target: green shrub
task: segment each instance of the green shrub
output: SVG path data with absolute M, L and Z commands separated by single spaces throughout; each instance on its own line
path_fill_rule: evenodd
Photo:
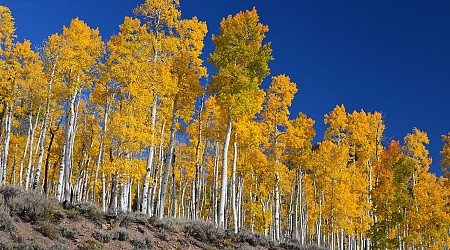
M 104 245 L 101 243 L 97 241 L 93 240 L 88 240 L 77 247 L 79 248 L 77 249 L 84 250 L 93 250 L 104 249 Z
M 95 231 L 92 235 L 95 239 L 102 243 L 107 243 L 111 241 L 111 237 L 110 233 L 102 231 Z
M 236 241 L 239 243 L 247 243 L 252 246 L 258 246 L 256 245 L 265 246 L 269 246 L 272 242 L 265 236 L 261 234 L 256 233 L 243 229 L 236 235 Z
M 34 223 L 38 221 L 55 221 L 62 218 L 59 215 L 59 213 L 62 209 L 56 200 L 47 198 L 43 195 L 29 192 L 30 193 L 24 193 L 16 198 L 10 202 L 11 213 L 18 215 L 23 221 Z
M 59 243 L 60 244 L 55 244 L 50 247 L 49 250 L 67 250 L 67 249 L 66 245 Z
M 130 233 L 129 232 L 126 228 L 121 227 L 117 227 L 112 230 L 110 234 L 112 239 L 115 240 L 123 241 L 127 241 L 130 237 Z
M 14 229 L 14 227 L 13 218 L 6 212 L 2 210 L 0 212 L 0 231 L 9 231 L 13 229 Z
M 287 241 L 282 243 L 279 245 L 285 249 L 292 250 L 316 250 L 327 249 L 325 248 L 321 248 L 317 246 L 313 245 L 302 245 L 297 241 Z
M 138 236 L 136 236 L 131 242 L 134 248 L 134 249 L 138 250 L 143 249 L 153 249 L 153 243 L 151 239 L 152 238 L 147 237 L 143 238 L 141 238 Z
M 100 220 L 104 218 L 104 214 L 101 209 L 96 206 L 95 204 L 88 202 L 78 202 L 74 204 L 73 203 L 73 208 L 86 218 L 93 220 Z
M 118 219 L 120 222 L 120 226 L 123 227 L 127 227 L 131 224 L 129 223 L 135 223 L 143 225 L 147 224 L 148 220 L 148 216 L 144 214 L 140 213 L 121 213 L 118 215 Z
M 23 250 L 45 250 L 45 248 L 44 248 L 38 244 L 33 242 L 28 242 L 30 243 L 23 243 L 18 246 L 19 247 L 14 247 L 14 249 Z
M 156 228 L 161 230 L 162 229 L 171 233 L 174 232 L 179 232 L 181 227 L 180 225 L 181 223 L 182 222 L 176 219 L 170 218 L 157 219 L 159 218 L 152 217 L 149 221 L 151 225 L 152 225 Z
M 77 231 L 70 228 L 65 227 L 61 227 L 60 229 L 61 235 L 65 238 L 70 240 L 74 240 L 78 237 L 78 233 Z
M 226 233 L 225 231 L 216 227 L 213 223 L 202 221 L 190 221 L 185 224 L 184 229 L 185 233 L 190 236 L 202 242 L 213 244 L 217 245 L 215 246 L 220 246 L 220 243 L 225 239 Z
M 59 232 L 55 229 L 55 225 L 52 224 L 47 222 L 38 222 L 35 227 L 37 231 L 38 231 L 44 235 L 44 236 L 54 240 L 60 238 Z
M 3 195 L 4 200 L 5 204 L 9 205 L 13 202 L 14 198 L 18 196 L 24 192 L 22 189 L 14 186 L 5 186 L 0 189 L 0 194 Z
M 9 240 L 5 238 L 0 234 L 0 249 L 4 249 L 6 250 L 13 249 L 13 245 Z

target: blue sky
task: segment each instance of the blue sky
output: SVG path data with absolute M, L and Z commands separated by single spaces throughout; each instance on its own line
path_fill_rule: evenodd
M 313 1 L 293 0 L 275 1 L 257 0 L 181 0 L 181 9 L 185 19 L 196 15 L 199 19 L 207 22 L 209 31 L 204 52 L 205 59 L 213 50 L 210 34 L 218 34 L 220 20 L 224 17 L 255 6 L 263 23 L 268 25 L 270 30 L 266 40 L 271 42 L 275 60 L 270 63 L 272 75 L 287 74 L 298 86 L 299 90 L 291 109 L 291 115 L 296 116 L 300 111 L 316 120 L 317 139 L 321 139 L 326 128 L 323 124 L 323 115 L 329 112 L 337 105 L 344 104 L 348 112 L 363 109 L 370 112 L 379 111 L 383 113 L 387 128 L 385 132 L 385 143 L 393 139 L 400 140 L 415 127 L 427 132 L 431 141 L 428 148 L 433 159 L 432 172 L 442 175 L 439 166 L 440 159 L 439 152 L 442 147 L 440 136 L 450 131 L 450 14 L 450 1 L 397 1 L 317 0 Z M 132 9 L 144 1 L 132 0 L 79 0 L 75 1 L 47 0 L 0 0 L 0 4 L 8 6 L 12 11 L 16 21 L 18 40 L 29 39 L 37 46 L 50 35 L 61 31 L 63 25 L 68 25 L 71 19 L 77 17 L 85 21 L 92 27 L 98 27 L 105 41 L 116 32 L 125 15 L 132 16 Z

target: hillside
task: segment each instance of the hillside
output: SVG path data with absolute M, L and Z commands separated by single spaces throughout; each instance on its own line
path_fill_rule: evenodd
M 47 198 L 43 195 L 25 191 L 14 187 L 5 187 L 0 190 L 0 249 L 153 249 L 317 249 L 312 246 L 303 246 L 293 243 L 286 243 L 278 244 L 259 234 L 255 234 L 245 230 L 236 235 L 232 232 L 217 229 L 213 224 L 202 221 L 188 221 L 169 219 L 160 220 L 136 213 L 119 214 L 118 216 L 107 216 L 95 206 L 89 203 L 78 203 L 64 207 L 55 200 Z

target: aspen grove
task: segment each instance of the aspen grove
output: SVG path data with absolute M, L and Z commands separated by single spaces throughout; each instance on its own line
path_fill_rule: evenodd
M 209 80 L 202 56 L 208 25 L 197 18 L 183 19 L 178 0 L 146 0 L 134 10 L 134 17 L 125 17 L 118 33 L 105 42 L 99 32 L 78 18 L 74 19 L 58 33 L 50 35 L 38 50 L 33 50 L 30 41 L 16 42 L 14 19 L 8 7 L 0 6 L 0 186 L 12 185 L 53 197 L 61 202 L 92 202 L 111 215 L 129 212 L 139 212 L 149 216 L 211 221 L 221 228 L 238 232 L 244 229 L 262 233 L 279 242 L 294 240 L 304 244 L 313 244 L 333 249 L 442 249 L 449 244 L 450 210 L 450 134 L 441 136 L 444 142 L 441 165 L 446 177 L 438 177 L 429 172 L 431 162 L 426 145 L 430 142 L 425 132 L 415 128 L 400 141 L 386 141 L 384 135 L 385 124 L 380 112 L 347 111 L 343 105 L 337 106 L 323 117 L 328 126 L 322 140 L 315 140 L 314 120 L 302 113 L 290 114 L 290 107 L 298 90 L 296 84 L 286 75 L 270 76 L 269 62 L 273 60 L 271 44 L 264 39 L 270 28 L 260 22 L 256 9 L 244 11 L 224 18 L 220 24 L 220 33 L 211 36 L 215 47 L 207 59 L 217 71 Z M 262 90 L 261 85 L 266 77 L 271 86 Z

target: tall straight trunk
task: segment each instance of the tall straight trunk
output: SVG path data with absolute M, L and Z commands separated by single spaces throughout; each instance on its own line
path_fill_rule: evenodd
M 156 114 L 157 98 L 156 96 L 151 110 L 151 139 L 148 156 L 147 159 L 146 174 L 144 178 L 143 192 L 141 193 L 143 194 L 141 206 L 141 212 L 145 214 L 149 214 L 148 204 L 149 184 L 149 180 L 151 176 L 154 160 L 154 156 L 155 152 L 154 147 L 155 129 L 156 125 Z
M 11 131 L 12 115 L 12 107 L 7 105 L 6 106 L 7 114 L 6 114 L 4 142 L 3 145 L 3 149 L 0 167 L 0 187 L 4 185 L 6 180 L 6 172 L 8 156 L 8 152 L 9 148 Z
M 106 210 L 106 181 L 104 172 L 102 172 L 102 177 L 101 175 L 102 181 L 102 210 L 105 214 Z
M 118 196 L 117 191 L 118 193 L 118 172 L 117 172 L 113 175 L 112 179 L 111 190 L 111 196 L 108 210 L 108 214 L 113 215 L 117 215 Z
M 96 194 L 98 178 L 98 171 L 100 166 L 104 163 L 104 159 L 105 149 L 104 140 L 106 136 L 107 126 L 110 106 L 107 98 L 106 102 L 108 102 L 106 104 L 103 122 L 103 126 L 102 133 L 100 136 L 100 143 L 98 155 L 97 157 L 95 170 L 94 177 L 94 184 L 92 190 L 92 202 L 96 203 Z
M 199 204 L 200 188 L 201 183 L 200 180 L 201 171 L 200 160 L 200 155 L 202 135 L 202 131 L 203 115 L 202 117 L 204 106 L 204 98 L 205 96 L 203 95 L 200 101 L 200 106 L 198 114 L 197 141 L 196 149 L 195 154 L 195 178 L 193 183 L 192 202 L 193 203 L 192 210 L 192 219 L 197 219 L 198 215 L 199 208 Z
M 50 126 L 50 140 L 49 145 L 47 151 L 48 152 L 46 158 L 44 176 L 44 183 L 43 185 L 44 189 L 44 193 L 46 194 L 50 193 L 48 191 L 48 177 L 49 163 L 51 152 L 52 145 L 54 140 L 55 134 L 55 133 Z
M 30 125 L 30 131 L 31 129 L 30 139 L 29 152 L 28 165 L 25 178 L 25 190 L 28 190 L 30 183 L 31 175 L 32 171 L 31 171 L 33 163 L 33 150 L 34 134 L 37 126 L 39 114 L 40 112 L 38 111 L 34 125 L 31 122 Z M 32 111 L 30 108 L 30 118 L 32 115 Z
M 70 201 L 70 176 L 69 178 L 71 163 L 71 154 L 70 149 L 71 147 L 72 135 L 75 119 L 75 103 L 78 91 L 76 89 L 68 101 L 66 109 L 66 115 L 65 130 L 66 128 L 65 138 L 62 150 L 62 157 L 60 166 L 58 182 L 57 187 L 57 191 L 56 195 L 58 200 L 61 201 L 65 200 Z
M 10 179 L 9 184 L 14 186 L 15 184 L 16 167 L 16 159 L 18 148 L 18 143 L 17 145 L 16 143 L 13 157 L 12 170 L 10 175 Z
M 217 207 L 218 183 L 218 178 L 219 158 L 219 143 L 215 141 L 214 163 L 213 178 L 214 178 L 213 183 L 213 188 L 212 193 L 213 191 L 212 198 L 212 219 L 215 224 L 218 224 L 218 217 L 217 213 L 218 211 Z
M 276 241 L 280 241 L 280 223 L 280 203 L 279 184 L 279 175 L 277 171 L 276 175 L 276 179 L 274 191 L 275 209 L 275 222 L 274 220 L 275 226 L 275 231 L 274 229 L 275 235 L 275 239 Z
M 161 194 L 160 198 L 158 202 L 159 203 L 159 207 L 158 218 L 163 218 L 164 216 L 164 212 L 166 196 L 168 182 L 173 153 L 175 141 L 176 127 L 177 117 L 177 101 L 178 103 L 177 97 L 175 97 L 173 105 L 172 116 L 171 122 L 172 122 L 169 142 L 166 163 L 163 170 L 164 172 L 163 178 L 161 184 Z
M 24 149 L 22 157 L 20 162 L 19 175 L 19 186 L 22 187 L 23 187 L 23 172 L 25 159 L 27 155 L 29 145 L 31 137 L 32 123 L 32 117 L 30 113 L 29 118 L 29 126 L 27 134 L 27 140 Z
M 231 134 L 232 128 L 232 119 L 231 115 L 228 115 L 228 117 L 227 128 L 225 137 L 224 144 L 222 159 L 222 169 L 221 190 L 221 195 L 220 199 L 219 212 L 218 211 L 219 217 L 219 221 L 218 223 L 220 228 L 224 229 L 225 227 L 225 206 L 227 198 L 227 174 L 228 168 L 227 170 L 228 162 L 228 151 Z
M 235 140 L 233 144 L 234 151 L 233 158 L 232 168 L 231 185 L 231 201 L 233 218 L 234 232 L 235 233 L 237 234 L 239 230 L 238 219 L 237 209 L 236 204 L 236 176 L 237 156 L 238 151 L 236 139 L 236 133 L 235 135 Z
M 173 161 L 172 174 L 172 197 L 173 211 L 172 213 L 173 217 L 177 217 L 177 197 L 176 182 L 176 178 L 175 174 L 176 170 L 175 163 L 175 159 L 176 155 L 174 154 L 173 153 L 173 158 L 175 158 L 171 161 Z
M 46 107 L 43 124 L 42 127 L 42 136 L 39 145 L 39 151 L 38 160 L 36 168 L 36 173 L 32 184 L 32 188 L 35 190 L 38 186 L 40 179 L 42 163 L 43 163 L 43 159 L 45 151 L 45 142 L 47 130 L 47 125 L 49 117 L 50 109 L 50 101 L 51 93 L 54 77 L 56 65 L 56 63 L 54 63 L 52 67 L 52 71 L 50 76 L 50 80 L 48 84 L 47 94 L 46 101 Z
M 292 233 L 291 237 L 296 240 L 299 240 L 300 236 L 299 229 L 299 222 L 298 224 L 299 216 L 299 209 L 301 210 L 300 193 L 300 177 L 301 171 L 298 167 L 296 170 L 296 179 L 294 192 L 293 205 L 293 213 L 292 224 L 293 226 Z M 302 223 L 300 222 L 300 227 Z M 300 220 L 301 221 L 301 217 Z

